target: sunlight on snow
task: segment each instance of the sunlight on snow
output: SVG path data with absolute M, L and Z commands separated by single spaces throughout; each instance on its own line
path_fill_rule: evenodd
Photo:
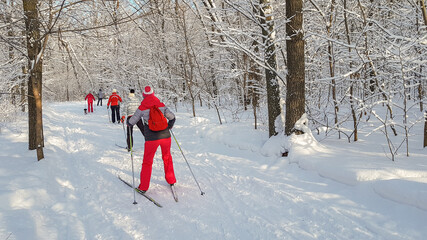
M 59 178 L 54 179 L 63 187 L 67 188 L 71 190 L 75 190 L 75 188 L 71 185 L 70 181 L 66 180 L 63 180 Z
M 192 126 L 200 126 L 200 122 L 201 123 L 209 124 L 210 122 L 210 120 L 206 118 L 200 117 L 194 117 L 196 118 L 192 118 L 191 123 Z
M 29 209 L 33 208 L 38 205 L 43 204 L 43 205 L 48 204 L 49 204 L 50 197 L 45 189 L 20 189 L 13 193 L 10 199 L 10 205 L 12 209 Z

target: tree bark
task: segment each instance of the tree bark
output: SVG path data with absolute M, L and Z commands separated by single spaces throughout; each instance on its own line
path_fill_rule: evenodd
M 39 28 L 40 24 L 38 14 L 38 0 L 23 0 L 23 6 L 25 18 L 27 46 L 27 50 L 29 62 L 28 99 L 28 112 L 29 134 L 29 149 L 32 150 L 37 149 L 37 159 L 40 160 L 44 158 L 43 150 L 44 144 L 42 114 L 42 58 L 41 54 L 42 50 L 42 45 L 40 37 L 40 30 Z
M 305 67 L 304 44 L 302 28 L 303 22 L 303 14 L 302 10 L 303 4 L 303 0 L 286 0 L 286 17 L 290 20 L 286 25 L 286 30 L 287 38 L 286 42 L 287 52 L 287 62 L 288 72 L 287 76 L 286 109 L 286 115 L 285 134 L 289 136 L 293 133 L 299 134 L 301 133 L 294 128 L 295 124 L 305 112 Z
M 424 131 L 424 140 L 423 147 L 426 147 L 427 145 L 427 110 L 425 113 Z
M 427 25 L 427 12 L 425 2 L 424 0 L 420 0 L 419 2 L 420 2 L 421 9 L 423 14 L 424 24 Z

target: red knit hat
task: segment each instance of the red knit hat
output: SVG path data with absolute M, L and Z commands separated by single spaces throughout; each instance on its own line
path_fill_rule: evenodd
M 144 98 L 153 94 L 154 94 L 154 93 L 153 89 L 149 86 L 147 86 L 144 88 L 143 95 Z

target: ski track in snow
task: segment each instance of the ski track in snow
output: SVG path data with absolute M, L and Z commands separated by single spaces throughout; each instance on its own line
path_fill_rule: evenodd
M 164 178 L 160 149 L 155 157 L 149 194 L 164 207 L 159 208 L 136 193 L 136 205 L 132 205 L 134 192 L 117 179 L 117 175 L 132 183 L 131 155 L 116 144 L 125 146 L 125 137 L 122 124 L 109 123 L 106 107 L 94 107 L 95 113 L 83 115 L 83 102 L 48 103 L 44 105 L 45 159 L 36 162 L 35 151 L 27 151 L 26 123 L 23 119 L 21 134 L 3 128 L 0 136 L 0 182 L 3 187 L 0 191 L 0 239 L 234 239 L 424 239 L 427 233 L 427 209 L 422 207 L 426 201 L 426 167 L 417 172 L 402 165 L 400 170 L 387 171 L 387 166 L 381 169 L 375 169 L 376 165 L 364 172 L 356 165 L 339 165 L 342 156 L 357 159 L 360 155 L 355 146 L 315 155 L 310 155 L 310 147 L 295 150 L 301 154 L 283 158 L 261 155 L 260 151 L 267 137 L 265 132 L 252 130 L 250 122 L 244 123 L 218 125 L 215 112 L 205 109 L 198 110 L 199 117 L 194 118 L 188 113 L 178 111 L 176 124 L 173 131 L 202 189 L 206 194 L 202 196 L 179 149 L 172 137 L 172 153 L 177 180 L 176 189 L 180 202 L 175 202 Z M 141 166 L 144 140 L 138 130 L 134 128 L 134 155 L 135 181 L 137 186 Z M 397 175 L 407 176 L 408 171 L 415 178 L 396 180 Z M 415 195 L 410 188 L 415 186 L 418 191 Z M 382 176 L 381 180 L 369 182 L 378 178 L 375 174 Z M 340 169 L 333 164 L 347 167 Z M 427 154 L 420 152 L 421 158 Z M 407 197 L 399 196 L 403 192 Z

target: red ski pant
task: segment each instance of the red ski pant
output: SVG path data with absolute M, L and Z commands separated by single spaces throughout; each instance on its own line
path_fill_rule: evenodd
M 91 101 L 89 102 L 88 100 L 88 112 L 93 112 L 93 102 Z
M 146 141 L 144 148 L 144 154 L 141 172 L 140 177 L 140 182 L 139 189 L 146 191 L 149 187 L 152 170 L 153 159 L 155 155 L 156 151 L 159 145 L 161 147 L 162 155 L 164 166 L 165 178 L 168 183 L 172 184 L 176 183 L 176 179 L 174 173 L 172 158 L 170 151 L 171 143 L 171 138 L 165 138 L 167 139 L 162 139 L 151 141 Z

